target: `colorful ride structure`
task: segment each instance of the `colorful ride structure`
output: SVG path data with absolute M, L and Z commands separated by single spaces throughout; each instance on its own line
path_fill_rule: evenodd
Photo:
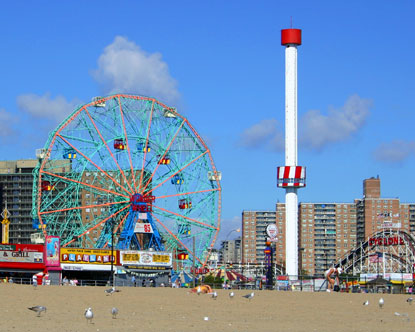
M 216 169 L 209 149 L 185 117 L 178 113 L 176 109 L 165 105 L 154 98 L 133 95 L 118 94 L 94 98 L 92 102 L 78 107 L 51 133 L 47 142 L 38 154 L 39 162 L 34 171 L 33 202 L 32 218 L 36 227 L 45 235 L 59 236 L 63 247 L 105 248 L 112 247 L 123 250 L 144 250 L 186 252 L 191 263 L 194 257 L 197 265 L 204 265 L 216 239 L 220 226 L 221 198 L 220 173 Z

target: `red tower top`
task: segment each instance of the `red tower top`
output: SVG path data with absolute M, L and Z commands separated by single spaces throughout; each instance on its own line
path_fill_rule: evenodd
M 285 29 L 281 30 L 281 45 L 293 44 L 297 45 L 301 45 L 301 30 L 299 29 Z

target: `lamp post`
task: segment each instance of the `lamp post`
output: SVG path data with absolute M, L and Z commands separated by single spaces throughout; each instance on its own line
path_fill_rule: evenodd
M 239 233 L 241 231 L 240 228 L 236 228 L 238 229 L 234 229 L 232 230 L 227 234 L 226 239 L 227 240 L 232 232 L 236 232 Z
M 301 292 L 303 289 L 303 273 L 302 273 L 304 269 L 302 268 L 303 266 L 303 253 L 305 249 L 306 248 L 300 247 L 302 248 L 299 248 L 300 253 L 300 257 L 299 262 L 300 262 L 299 267 L 300 285 Z

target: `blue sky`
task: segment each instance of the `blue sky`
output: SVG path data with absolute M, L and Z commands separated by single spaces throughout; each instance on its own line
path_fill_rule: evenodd
M 298 70 L 299 164 L 307 167 L 307 187 L 299 191 L 299 202 L 350 202 L 362 196 L 362 182 L 364 178 L 380 175 L 382 197 L 398 197 L 404 202 L 413 202 L 415 140 L 413 133 L 415 77 L 414 60 L 415 56 L 413 16 L 415 4 L 411 1 L 313 1 L 181 1 L 28 1 L 3 3 L 0 13 L 0 121 L 1 159 L 34 158 L 34 150 L 44 145 L 50 131 L 72 111 L 74 106 L 90 101 L 93 96 L 121 92 L 149 95 L 177 108 L 186 117 L 208 144 L 217 167 L 222 173 L 222 240 L 232 229 L 239 228 L 242 210 L 272 210 L 278 200 L 284 202 L 285 192 L 276 188 L 276 167 L 284 164 L 284 49 L 280 44 L 280 29 L 289 28 L 292 16 L 294 28 L 303 29 L 303 45 L 299 47 Z

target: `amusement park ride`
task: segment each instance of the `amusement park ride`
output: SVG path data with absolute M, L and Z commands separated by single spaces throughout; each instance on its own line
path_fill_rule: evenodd
M 38 165 L 34 171 L 33 202 L 32 214 L 34 227 L 40 229 L 43 235 L 59 236 L 63 247 L 109 248 L 163 251 L 186 254 L 190 262 L 194 259 L 197 265 L 204 265 L 219 232 L 221 205 L 221 174 L 216 169 L 209 149 L 185 117 L 179 114 L 175 108 L 168 107 L 155 99 L 134 95 L 119 94 L 110 96 L 94 98 L 92 102 L 79 107 L 52 132 L 44 148 L 38 151 Z
M 398 229 L 389 228 L 375 233 L 369 237 L 355 249 L 349 252 L 336 262 L 335 267 L 341 267 L 346 274 L 358 275 L 363 273 L 376 274 L 384 277 L 389 273 L 415 273 L 415 238 L 411 233 Z

